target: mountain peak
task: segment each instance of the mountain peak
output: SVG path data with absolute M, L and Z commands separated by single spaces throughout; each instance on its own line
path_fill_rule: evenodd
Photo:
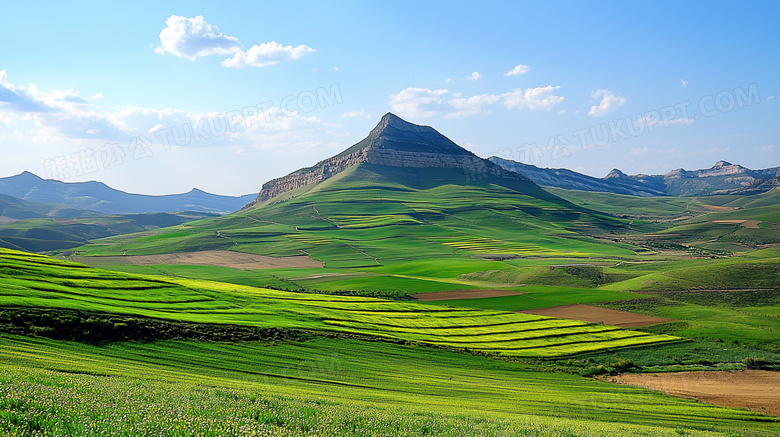
M 300 169 L 286 176 L 272 180 L 263 185 L 256 202 L 261 202 L 297 188 L 317 183 L 329 178 L 355 165 L 363 163 L 388 167 L 415 168 L 438 168 L 455 169 L 462 172 L 466 180 L 476 175 L 492 175 L 529 182 L 526 178 L 505 170 L 492 162 L 481 158 L 458 145 L 432 127 L 413 124 L 392 113 L 386 113 L 366 138 L 340 153 L 313 166 Z
M 21 178 L 23 178 L 31 180 L 43 180 L 43 179 L 31 172 L 27 171 L 23 171 L 23 172 L 16 176 L 16 177 Z
M 615 168 L 610 171 L 605 177 L 605 179 L 619 178 L 623 178 L 628 176 L 624 173 L 620 170 Z
M 423 126 L 414 124 L 405 120 L 390 112 L 383 115 L 379 122 L 370 133 L 369 136 L 378 136 L 388 129 L 391 129 L 405 131 L 416 131 L 433 130 L 428 126 Z
M 721 168 L 725 166 L 729 166 L 734 165 L 726 161 L 722 160 L 720 160 L 715 164 L 714 168 Z

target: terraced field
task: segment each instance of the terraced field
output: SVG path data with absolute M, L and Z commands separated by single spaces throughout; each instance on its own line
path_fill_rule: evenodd
M 551 357 L 590 351 L 678 341 L 675 337 L 629 331 L 614 327 L 574 322 L 547 317 L 488 310 L 477 310 L 381 300 L 372 298 L 296 293 L 206 281 L 130 275 L 99 270 L 42 256 L 2 250 L 0 254 L 0 276 L 4 284 L 0 292 L 0 307 L 36 307 L 91 311 L 129 316 L 139 316 L 183 322 L 239 325 L 259 328 L 300 329 L 358 334 L 451 348 L 468 349 L 513 356 Z

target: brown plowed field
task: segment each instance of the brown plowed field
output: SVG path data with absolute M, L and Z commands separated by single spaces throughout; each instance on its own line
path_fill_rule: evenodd
M 656 324 L 670 322 L 675 320 L 661 318 L 623 311 L 597 307 L 580 304 L 574 304 L 549 308 L 517 311 L 522 313 L 548 316 L 572 320 L 584 321 L 594 323 L 603 323 L 609 325 L 624 327 L 636 327 Z
M 484 290 L 455 290 L 439 292 L 415 294 L 411 296 L 420 301 L 431 301 L 452 300 L 473 299 L 495 297 L 502 297 L 506 296 L 519 295 L 524 294 L 516 291 L 506 290 L 482 289 Z
M 743 408 L 769 415 L 780 416 L 780 372 L 775 372 L 756 370 L 721 372 L 712 371 L 648 374 L 628 374 L 605 378 L 606 380 L 623 384 L 642 387 L 674 396 L 698 400 L 716 405 Z
M 755 220 L 716 220 L 711 223 L 722 224 L 741 224 L 744 228 L 759 229 L 759 224 L 762 222 Z
M 206 250 L 208 251 L 188 252 L 154 255 L 116 256 L 86 257 L 73 257 L 74 261 L 90 265 L 109 264 L 130 264 L 141 265 L 174 264 L 218 266 L 249 270 L 258 269 L 289 268 L 322 268 L 324 264 L 307 256 L 275 257 L 264 256 L 224 250 Z

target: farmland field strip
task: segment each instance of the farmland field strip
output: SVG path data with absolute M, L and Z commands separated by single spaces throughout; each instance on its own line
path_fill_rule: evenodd
M 433 317 L 429 314 L 424 317 L 398 319 L 383 317 L 367 317 L 371 314 L 360 314 L 364 317 L 354 317 L 355 313 L 339 313 L 341 314 L 329 316 L 324 318 L 325 321 L 331 320 L 336 321 L 365 323 L 377 325 L 392 326 L 401 326 L 422 329 L 440 329 L 474 327 L 489 327 L 525 323 L 534 323 L 545 322 L 553 326 L 564 324 L 571 322 L 563 319 L 545 318 L 532 319 L 524 319 L 520 317 L 481 317 L 453 318 L 443 318 Z M 506 315 L 513 316 L 516 314 L 508 313 Z
M 171 300 L 152 300 L 132 299 L 120 298 L 108 296 L 104 296 L 59 290 L 56 290 L 56 295 L 53 294 L 51 289 L 39 287 L 30 286 L 26 289 L 41 292 L 40 297 L 55 299 L 65 297 L 78 301 L 91 302 L 101 301 L 112 302 L 121 302 L 125 304 L 142 304 L 146 305 L 150 304 L 163 305 L 175 305 L 195 303 L 214 302 L 214 299 L 208 298 Z
M 568 337 L 586 334 L 598 334 L 612 332 L 621 330 L 621 328 L 603 328 L 599 330 L 586 331 L 578 329 L 564 330 L 554 330 L 534 331 L 534 333 L 527 335 L 522 335 L 506 336 L 498 335 L 494 337 L 486 338 L 481 338 L 476 341 L 472 338 L 466 337 L 457 338 L 445 337 L 424 337 L 426 342 L 445 342 L 449 344 L 481 344 L 504 343 L 508 342 L 538 340 L 564 337 Z
M 575 355 L 587 352 L 610 350 L 643 346 L 649 344 L 655 344 L 681 342 L 681 340 L 677 338 L 662 339 L 641 337 L 639 338 L 609 340 L 595 343 L 585 343 L 562 345 L 551 345 L 542 349 L 515 350 L 511 355 L 532 357 L 536 356 L 555 357 L 563 357 Z M 479 349 L 485 352 L 502 353 L 509 352 L 504 349 L 489 348 Z
M 558 326 L 550 326 L 532 327 L 525 329 L 522 328 L 528 325 L 520 324 L 516 325 L 503 325 L 501 330 L 495 327 L 489 328 L 483 328 L 466 326 L 455 328 L 427 329 L 419 329 L 398 325 L 389 327 L 386 325 L 378 325 L 370 323 L 352 322 L 343 322 L 333 323 L 333 319 L 329 319 L 328 323 L 349 327 L 364 327 L 368 325 L 373 329 L 414 334 L 455 337 L 476 336 L 485 336 L 525 332 L 550 329 L 555 329 L 572 328 L 586 326 L 589 324 L 582 322 L 575 322 L 568 324 L 562 324 Z
M 629 344 L 633 344 L 641 337 L 651 338 L 656 336 L 649 334 L 629 335 L 624 331 L 620 331 L 621 335 L 609 335 L 616 331 L 609 331 L 611 332 L 582 335 L 576 334 L 564 336 L 556 336 L 548 338 L 542 338 L 526 340 L 518 340 L 516 345 L 502 345 L 502 347 L 490 347 L 494 342 L 484 342 L 458 343 L 458 347 L 468 347 L 481 350 L 491 349 L 492 350 L 523 350 L 556 346 L 567 346 L 574 345 L 576 346 L 615 341 L 625 341 Z M 433 344 L 447 345 L 446 342 L 429 342 Z
M 596 331 L 584 332 L 580 331 L 562 332 L 552 332 L 548 333 L 538 332 L 534 335 L 520 336 L 498 336 L 495 338 L 475 340 L 471 339 L 453 339 L 445 337 L 434 337 L 416 334 L 404 333 L 394 333 L 391 331 L 385 331 L 388 335 L 392 335 L 399 338 L 433 344 L 444 344 L 459 347 L 464 346 L 471 347 L 482 350 L 488 348 L 488 345 L 499 343 L 522 342 L 526 344 L 531 341 L 551 339 L 582 337 L 584 333 L 590 338 L 595 334 L 605 333 L 614 331 L 617 329 L 605 329 L 600 331 Z M 370 330 L 364 330 L 364 332 L 375 332 Z
M 0 269 L 0 275 L 6 276 L 10 279 L 25 280 L 29 280 L 29 278 L 35 278 L 35 280 L 58 285 L 75 286 L 89 288 L 106 288 L 129 289 L 148 289 L 171 288 L 173 284 L 157 281 L 142 280 L 137 278 L 124 278 L 120 277 L 114 278 L 97 277 L 93 276 L 70 276 L 51 274 L 42 275 L 40 270 L 36 269 L 14 268 L 10 269 Z
M 76 292 L 72 290 L 82 290 L 85 292 L 77 294 L 99 296 L 103 294 L 108 290 L 115 292 L 132 291 L 154 292 L 155 291 L 173 291 L 176 287 L 157 287 L 147 288 L 142 286 L 134 287 L 122 287 L 118 288 L 102 287 L 82 286 L 58 283 L 51 282 L 43 280 L 15 279 L 12 281 L 23 284 L 35 284 L 33 285 L 25 285 L 33 288 L 55 292 L 75 294 Z

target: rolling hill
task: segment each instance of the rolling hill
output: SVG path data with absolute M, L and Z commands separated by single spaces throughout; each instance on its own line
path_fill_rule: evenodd
M 174 213 L 158 213 L 115 215 L 99 215 L 85 211 L 82 217 L 68 218 L 32 218 L 10 221 L 0 225 L 0 247 L 36 252 L 56 251 L 84 244 L 91 240 L 115 235 L 132 233 L 172 226 L 196 220 L 211 218 L 218 215 L 208 213 L 183 211 Z M 66 207 L 59 207 L 55 205 L 53 211 L 62 212 L 81 211 Z
M 23 200 L 8 195 L 0 194 L 0 224 L 22 219 L 49 218 L 56 218 L 69 219 L 85 217 L 95 217 L 103 214 L 58 204 L 45 204 Z

